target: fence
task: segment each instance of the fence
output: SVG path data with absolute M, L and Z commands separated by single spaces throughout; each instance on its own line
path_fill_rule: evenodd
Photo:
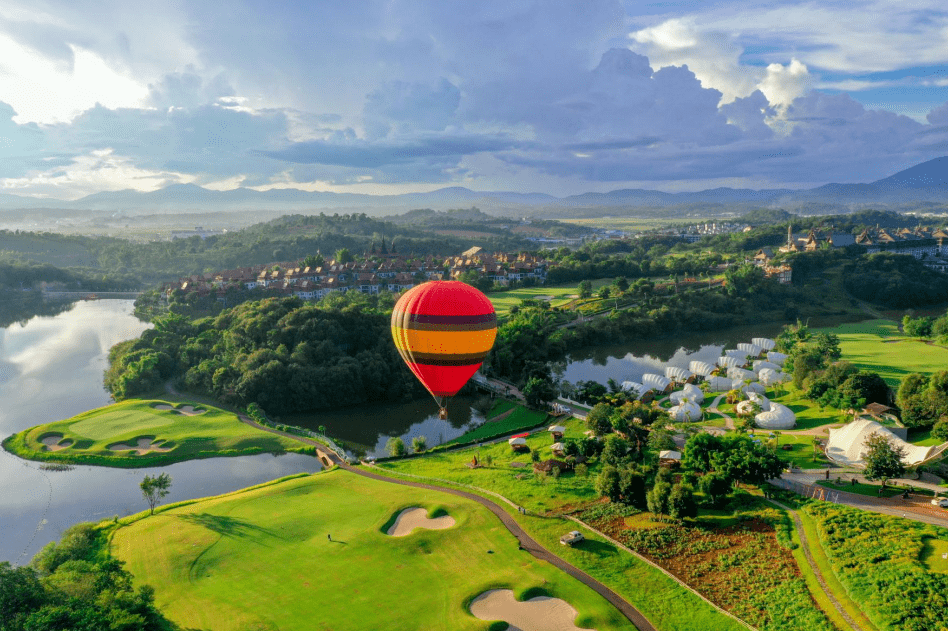
M 839 504 L 839 492 L 817 485 L 806 484 L 799 482 L 780 479 L 776 479 L 768 481 L 772 485 L 790 491 L 808 498 L 812 498 Z

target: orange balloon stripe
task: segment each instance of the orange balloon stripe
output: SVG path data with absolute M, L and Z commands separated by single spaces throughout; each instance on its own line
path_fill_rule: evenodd
M 496 335 L 496 329 L 475 332 L 467 331 L 421 331 L 399 327 L 393 327 L 393 336 L 396 346 L 400 350 L 404 349 L 411 355 L 418 353 L 433 355 L 437 354 L 466 355 L 486 353 L 492 348 Z

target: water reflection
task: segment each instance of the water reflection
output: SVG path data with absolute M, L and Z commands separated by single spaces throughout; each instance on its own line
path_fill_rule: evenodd
M 324 425 L 330 435 L 346 441 L 355 451 L 375 456 L 387 455 L 385 445 L 390 437 L 399 436 L 409 447 L 412 438 L 422 435 L 427 439 L 428 446 L 432 447 L 461 435 L 484 421 L 484 416 L 472 407 L 475 397 L 459 396 L 451 399 L 448 404 L 448 420 L 442 420 L 438 418 L 436 405 L 429 397 L 406 403 L 366 405 L 333 410 L 286 415 L 279 419 L 283 422 L 313 429 Z
M 25 461 L 0 450 L 0 561 L 27 562 L 45 543 L 58 538 L 64 529 L 78 522 L 129 514 L 146 509 L 138 485 L 146 472 L 168 471 L 174 480 L 168 502 L 224 493 L 297 472 L 320 470 L 319 462 L 312 457 L 293 454 L 281 456 L 264 455 L 191 461 L 159 468 L 125 470 L 82 466 L 66 472 L 41 471 L 38 463 Z M 104 300 L 78 303 L 72 309 L 52 317 L 38 316 L 0 330 L 0 439 L 34 425 L 58 420 L 110 403 L 110 397 L 102 383 L 109 348 L 120 341 L 137 337 L 150 326 L 132 316 L 132 300 Z

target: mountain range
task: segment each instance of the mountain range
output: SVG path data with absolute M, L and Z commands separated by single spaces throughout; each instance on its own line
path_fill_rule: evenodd
M 296 189 L 276 189 L 263 192 L 245 188 L 223 191 L 210 190 L 191 184 L 174 184 L 152 192 L 128 190 L 95 193 L 77 200 L 68 201 L 0 194 L 0 210 L 39 209 L 90 210 L 137 213 L 142 212 L 176 212 L 225 210 L 313 211 L 358 211 L 376 215 L 385 215 L 417 208 L 445 209 L 476 206 L 488 212 L 501 212 L 537 216 L 563 216 L 564 212 L 585 209 L 626 212 L 636 209 L 686 207 L 693 209 L 720 209 L 721 204 L 731 207 L 768 207 L 792 209 L 807 205 L 846 207 L 872 205 L 887 206 L 918 202 L 948 203 L 948 160 L 947 156 L 927 161 L 874 182 L 846 184 L 832 183 L 806 190 L 717 188 L 695 192 L 670 193 L 645 189 L 624 189 L 603 193 L 586 193 L 564 197 L 555 197 L 547 194 L 488 191 L 474 191 L 461 187 L 442 188 L 431 192 L 394 195 L 377 195 L 304 191 Z

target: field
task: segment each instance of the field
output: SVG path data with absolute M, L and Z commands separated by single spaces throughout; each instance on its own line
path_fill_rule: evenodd
M 445 443 L 446 444 L 461 443 L 493 437 L 502 434 L 508 434 L 537 427 L 543 423 L 548 417 L 548 413 L 529 410 L 522 406 L 514 406 L 510 410 L 508 415 L 495 421 L 489 420 L 471 431 L 459 437 Z M 498 416 L 504 412 L 493 415 Z
M 228 630 L 261 629 L 286 631 L 331 628 L 337 631 L 372 629 L 486 629 L 488 625 L 467 612 L 467 603 L 485 590 L 501 587 L 512 589 L 518 596 L 546 594 L 564 599 L 580 612 L 575 624 L 602 630 L 635 628 L 599 595 L 560 571 L 522 551 L 497 518 L 474 502 L 442 493 L 392 485 L 336 470 L 166 510 L 115 531 L 111 552 L 125 562 L 137 581 L 155 587 L 156 603 L 170 619 L 187 628 Z M 400 510 L 414 505 L 454 517 L 456 525 L 447 530 L 417 530 L 405 537 L 391 537 L 384 533 Z
M 501 292 L 492 292 L 489 297 L 499 317 L 506 316 L 509 312 L 511 307 L 520 305 L 522 300 L 529 299 L 535 299 L 539 297 L 554 296 L 549 302 L 554 307 L 565 305 L 576 298 L 578 290 L 577 283 L 569 286 L 548 286 L 519 288 Z
M 600 218 L 568 218 L 559 220 L 568 223 L 595 228 L 626 230 L 648 230 L 665 227 L 694 225 L 700 223 L 704 223 L 709 220 L 702 218 L 688 218 L 687 220 L 679 218 L 617 217 L 602 217 Z
M 85 412 L 71 418 L 31 428 L 9 438 L 4 444 L 7 449 L 24 458 L 78 464 L 124 467 L 152 466 L 197 458 L 270 452 L 299 451 L 306 448 L 297 441 L 261 431 L 239 421 L 235 414 L 209 405 L 159 400 L 140 400 L 134 399 Z M 174 410 L 160 410 L 156 406 L 176 407 Z M 189 412 L 193 409 L 194 416 L 182 413 L 182 409 Z M 123 444 L 123 449 L 109 449 Z
M 892 388 L 898 388 L 902 378 L 908 374 L 915 372 L 928 374 L 948 367 L 948 348 L 923 342 L 906 336 L 898 331 L 898 324 L 891 320 L 870 320 L 857 323 L 844 324 L 833 328 L 819 330 L 839 335 L 842 354 L 842 358 L 861 368 L 878 372 Z

